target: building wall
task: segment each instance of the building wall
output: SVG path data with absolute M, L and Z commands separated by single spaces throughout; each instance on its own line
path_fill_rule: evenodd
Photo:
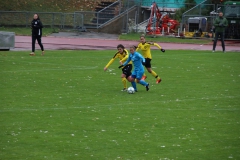
M 175 8 L 177 9 L 183 7 L 184 5 L 185 0 L 135 0 L 138 2 L 142 2 L 142 6 L 145 7 L 150 7 L 152 3 L 153 2 L 155 1 L 158 5 L 159 7 L 170 8 Z M 196 0 L 194 1 L 198 4 L 202 2 L 204 0 Z

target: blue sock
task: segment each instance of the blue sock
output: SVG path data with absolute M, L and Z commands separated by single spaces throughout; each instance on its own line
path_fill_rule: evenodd
M 147 86 L 149 84 L 143 80 L 140 80 L 139 83 L 144 86 Z
M 137 90 L 136 86 L 136 82 L 134 80 L 132 83 L 131 81 L 132 87 L 136 90 Z

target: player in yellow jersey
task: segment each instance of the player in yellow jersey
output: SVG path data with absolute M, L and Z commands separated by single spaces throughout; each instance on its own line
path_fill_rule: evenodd
M 145 59 L 145 67 L 149 73 L 151 73 L 153 77 L 155 77 L 157 79 L 156 82 L 157 84 L 161 82 L 161 79 L 156 72 L 151 69 L 151 62 L 152 58 L 151 51 L 151 46 L 155 46 L 159 48 L 162 52 L 165 52 L 165 50 L 160 46 L 156 43 L 152 43 L 146 42 L 145 36 L 142 35 L 140 38 L 140 42 L 137 47 L 137 50 L 141 50 L 142 52 L 142 54 Z M 145 74 L 144 74 L 142 78 L 144 81 L 147 78 Z
M 121 65 L 128 59 L 129 55 L 128 51 L 126 50 L 122 44 L 119 44 L 117 47 L 118 52 L 117 52 L 104 68 L 104 71 L 106 71 L 109 66 L 113 63 L 115 59 L 119 58 L 120 62 L 119 60 L 120 65 Z M 122 67 L 122 76 L 121 74 L 122 81 L 124 88 L 123 87 L 122 91 L 126 91 L 127 89 L 127 79 L 131 74 L 132 66 L 132 62 L 130 61 L 126 66 Z

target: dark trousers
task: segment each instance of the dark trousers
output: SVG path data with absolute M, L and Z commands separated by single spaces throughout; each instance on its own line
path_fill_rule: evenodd
M 221 40 L 222 47 L 223 51 L 225 51 L 225 47 L 224 38 L 225 35 L 224 32 L 216 32 L 215 34 L 213 46 L 213 50 L 215 50 L 219 36 L 220 36 Z
M 38 36 L 32 35 L 32 52 L 35 52 L 35 47 L 36 39 L 42 51 L 44 51 L 44 48 L 41 41 L 41 36 Z

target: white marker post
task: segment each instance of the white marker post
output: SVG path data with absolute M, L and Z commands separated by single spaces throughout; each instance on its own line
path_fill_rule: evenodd
M 178 28 L 178 36 L 175 37 L 180 37 L 180 28 Z

